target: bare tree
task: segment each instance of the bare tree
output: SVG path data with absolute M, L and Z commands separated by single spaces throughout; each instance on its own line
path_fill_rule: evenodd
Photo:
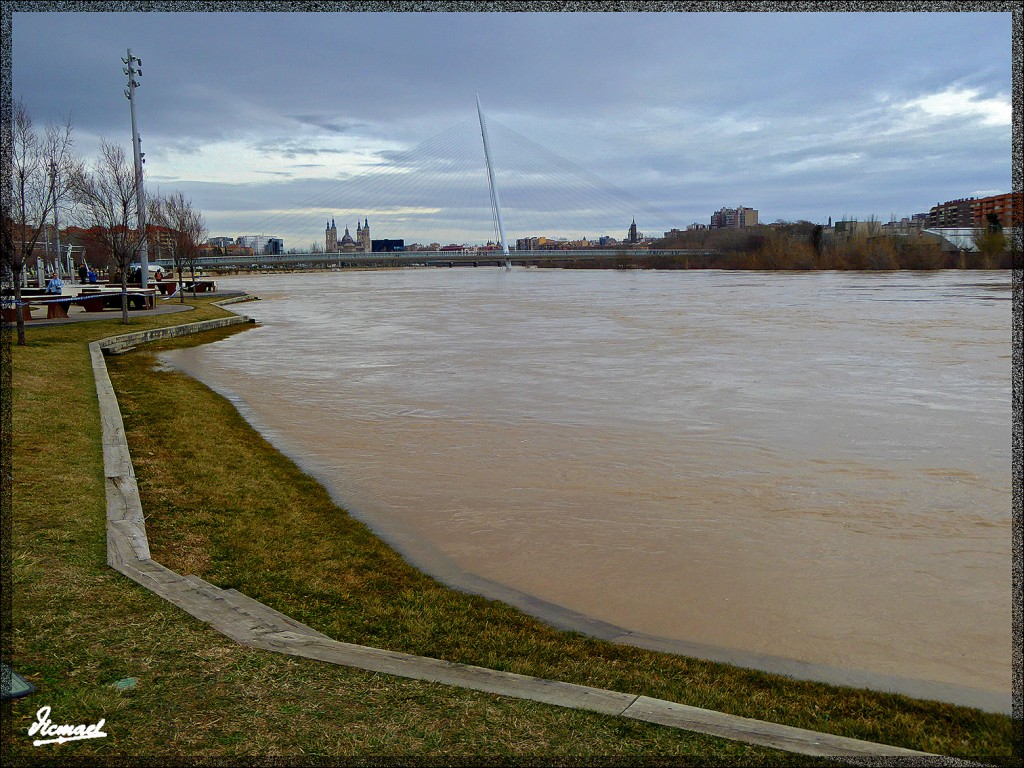
M 190 200 L 186 200 L 180 192 L 170 199 L 171 217 L 179 237 L 179 249 L 183 263 L 188 267 L 192 281 L 194 295 L 195 289 L 197 260 L 200 253 L 200 246 L 208 233 L 206 221 L 202 213 L 194 208 Z
M 50 174 L 50 181 L 53 200 L 53 207 L 52 211 L 54 227 L 55 253 L 59 265 L 60 259 L 59 247 L 60 243 L 60 221 L 66 214 L 70 215 L 74 202 L 71 187 L 71 180 L 81 170 L 82 162 L 73 152 L 74 146 L 70 115 L 61 125 L 48 124 L 46 130 L 45 148 Z
M 100 152 L 91 170 L 83 166 L 71 178 L 71 186 L 78 213 L 85 227 L 93 230 L 95 242 L 108 253 L 120 276 L 122 316 L 123 323 L 128 324 L 127 282 L 130 265 L 140 253 L 142 239 L 137 227 L 138 217 L 138 201 L 134 163 L 129 161 L 123 147 L 101 140 Z
M 1004 234 L 1002 225 L 998 218 L 995 214 L 989 214 L 986 226 L 974 228 L 972 239 L 977 256 L 972 260 L 977 268 L 988 269 L 999 263 L 999 257 L 1007 250 L 1008 242 Z
M 178 280 L 179 301 L 184 302 L 184 273 L 187 268 L 190 273 L 194 294 L 196 261 L 199 255 L 201 244 L 207 233 L 205 218 L 181 192 L 176 192 L 166 197 L 155 197 L 148 206 L 150 222 L 171 230 L 172 256 Z
M 14 279 L 12 267 L 17 251 L 13 237 L 14 221 L 10 213 L 11 205 L 9 189 L 3 189 L 2 212 L 0 216 L 0 253 L 2 253 L 2 264 L 0 264 L 0 288 L 2 288 L 2 300 L 4 308 L 11 308 L 18 317 L 21 325 L 20 343 L 24 344 L 24 328 L 20 305 L 21 295 L 19 282 Z M 0 354 L 5 354 L 7 350 L 7 326 L 6 319 L 3 323 L 3 331 L 4 337 L 0 344 Z M 7 171 L 9 164 L 5 158 L 3 171 Z
M 4 280 L 10 282 L 16 308 L 17 345 L 26 345 L 24 322 L 20 307 L 22 302 L 21 283 L 25 270 L 46 227 L 48 218 L 68 192 L 65 180 L 73 174 L 78 162 L 72 155 L 73 141 L 70 117 L 61 125 L 48 125 L 44 135 L 40 136 L 24 103 L 20 99 L 13 106 L 12 120 L 9 127 L 11 144 L 10 169 L 4 168 L 9 187 L 5 190 L 3 266 Z
M 179 241 L 172 231 L 172 238 L 163 238 L 158 235 L 148 238 L 148 247 L 155 251 L 158 259 L 170 257 L 172 261 L 172 274 L 177 273 L 179 282 L 178 289 L 179 294 L 182 288 L 181 279 L 181 264 L 177 246 Z M 158 194 L 154 195 L 147 195 L 147 229 L 155 227 L 172 230 L 165 198 Z

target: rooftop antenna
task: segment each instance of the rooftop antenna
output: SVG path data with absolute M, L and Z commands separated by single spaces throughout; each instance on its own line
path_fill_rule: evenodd
M 511 270 L 511 265 L 500 204 L 491 158 L 487 132 L 478 92 L 476 98 L 486 164 L 488 175 L 491 204 L 498 226 L 500 243 L 504 259 L 504 266 L 506 270 Z

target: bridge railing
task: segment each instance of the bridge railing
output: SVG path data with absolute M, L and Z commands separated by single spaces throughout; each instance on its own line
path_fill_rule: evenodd
M 500 251 L 481 251 L 467 249 L 459 251 L 409 251 L 366 253 L 294 253 L 275 255 L 227 256 L 206 256 L 195 259 L 196 266 L 205 269 L 235 269 L 291 267 L 295 269 L 387 264 L 402 265 L 446 263 L 504 263 L 505 255 Z M 577 249 L 573 250 L 510 250 L 507 258 L 513 263 L 626 258 L 653 256 L 709 256 L 716 252 L 708 250 Z M 173 266 L 172 261 L 156 259 L 150 262 L 168 268 Z

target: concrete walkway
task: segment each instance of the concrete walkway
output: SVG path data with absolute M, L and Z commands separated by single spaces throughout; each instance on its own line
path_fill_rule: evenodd
M 968 765 L 966 761 L 730 715 L 639 695 L 611 691 L 346 643 L 334 640 L 234 590 L 223 590 L 193 575 L 182 576 L 154 561 L 150 554 L 140 498 L 119 408 L 105 365 L 104 354 L 117 354 L 154 339 L 181 336 L 230 325 L 251 322 L 246 316 L 234 317 L 128 334 L 91 343 L 90 349 L 100 408 L 106 485 L 107 529 L 107 559 L 110 566 L 241 644 L 345 666 L 605 714 L 626 717 L 800 754 L 868 759 L 902 756 L 927 759 L 927 764 Z

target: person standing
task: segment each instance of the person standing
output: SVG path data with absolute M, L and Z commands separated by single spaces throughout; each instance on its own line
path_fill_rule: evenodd
M 78 270 L 79 279 L 81 284 L 85 284 L 87 282 L 88 274 L 88 270 L 84 262 L 80 266 Z

